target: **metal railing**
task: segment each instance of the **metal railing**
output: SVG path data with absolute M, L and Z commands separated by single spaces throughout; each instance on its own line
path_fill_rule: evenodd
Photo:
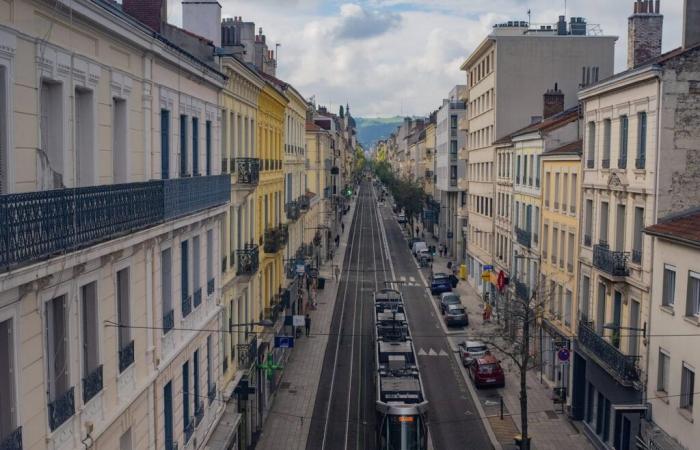
M 103 389 L 103 366 L 101 365 L 94 370 L 84 378 L 82 379 L 83 387 L 83 403 L 86 403 L 96 395 Z
M 49 424 L 51 431 L 55 431 L 58 427 L 64 423 L 75 414 L 75 408 L 74 387 L 70 387 L 67 391 L 53 401 L 48 403 L 48 412 Z
M 264 240 L 263 249 L 265 253 L 276 253 L 281 247 L 280 243 L 279 228 L 270 228 L 265 231 L 264 236 Z
M 197 308 L 200 304 L 201 306 L 202 298 L 202 292 L 201 288 L 199 288 L 194 292 L 193 297 L 193 304 L 194 308 Z
M 303 195 L 298 198 L 298 203 L 301 210 L 304 211 L 308 210 L 310 206 L 310 202 L 309 198 L 305 195 Z
M 642 251 L 640 250 L 633 250 L 632 253 L 632 262 L 638 264 L 640 264 L 642 260 Z
M 296 221 L 300 216 L 300 209 L 299 205 L 297 201 L 294 200 L 289 202 L 286 205 L 286 213 L 287 219 L 291 220 L 292 221 Z
M 645 165 L 646 161 L 645 158 L 639 158 L 635 159 L 635 168 L 638 169 L 645 169 Z
M 134 363 L 134 340 L 132 340 L 119 351 L 119 372 L 122 373 L 130 366 Z
M 200 401 L 197 405 L 195 409 L 195 427 L 199 426 L 204 416 L 204 403 Z
M 232 163 L 235 168 L 236 178 L 237 184 L 248 185 L 257 185 L 259 181 L 261 166 L 259 158 L 235 158 Z
M 638 356 L 626 355 L 616 348 L 602 337 L 595 332 L 587 323 L 580 321 L 578 331 L 578 342 L 586 351 L 594 356 L 607 367 L 609 371 L 613 372 L 621 383 L 627 386 L 631 385 L 639 380 L 639 374 L 636 365 Z
M 182 317 L 184 318 L 188 316 L 191 312 L 192 310 L 192 296 L 188 295 L 183 295 L 181 301 L 181 307 Z
M 515 288 L 516 296 L 522 300 L 527 301 L 529 301 L 529 296 L 530 294 L 528 286 L 524 283 L 518 280 L 515 280 Z
M 532 241 L 532 232 L 522 229 L 518 227 L 515 227 L 516 239 L 518 243 L 530 249 Z
M 618 158 L 618 162 L 617 164 L 619 169 L 626 169 L 627 167 L 627 157 L 623 157 L 625 158 Z
M 241 344 L 237 345 L 237 349 L 239 366 L 244 370 L 250 367 L 257 359 L 257 336 L 253 335 L 251 342 L 245 344 Z
M 277 230 L 278 241 L 279 243 L 280 249 L 285 246 L 288 242 L 289 238 L 289 229 L 287 225 L 285 224 L 280 224 L 280 225 Z
M 629 252 L 612 251 L 605 245 L 594 245 L 593 266 L 613 276 L 629 276 L 629 270 L 627 263 L 629 256 Z
M 251 245 L 247 244 L 244 249 L 236 251 L 237 261 L 237 275 L 251 275 L 257 272 L 259 267 L 259 247 L 256 245 Z
M 166 334 L 171 331 L 174 327 L 174 311 L 175 310 L 171 309 L 169 311 L 164 314 L 162 320 L 163 334 Z
M 4 195 L 0 196 L 0 270 L 8 270 L 9 268 L 88 247 L 103 242 L 183 216 L 226 203 L 230 197 L 230 186 L 229 175 L 218 175 L 122 184 L 52 190 Z
M 587 160 L 586 165 L 587 168 L 589 169 L 593 169 L 595 164 L 595 161 L 593 160 Z
M 609 169 L 610 167 L 610 160 L 609 158 L 605 158 L 601 160 L 601 165 L 603 169 Z
M 22 441 L 22 427 L 20 426 L 8 434 L 6 436 L 0 443 L 0 450 L 22 450 L 23 446 Z
M 584 245 L 588 247 L 590 247 L 592 244 L 592 239 L 591 235 L 587 234 L 585 234 L 584 237 Z
M 207 285 L 207 295 L 210 295 L 214 293 L 215 287 L 215 278 L 212 278 L 208 280 Z

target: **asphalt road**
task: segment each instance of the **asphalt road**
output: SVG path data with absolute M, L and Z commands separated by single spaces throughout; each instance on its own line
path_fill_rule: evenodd
M 369 450 L 375 449 L 375 397 L 373 320 L 372 316 L 373 292 L 384 286 L 384 281 L 401 281 L 400 288 L 404 296 L 409 324 L 413 336 L 426 396 L 429 402 L 428 422 L 432 448 L 436 450 L 468 449 L 489 450 L 492 446 L 448 341 L 433 307 L 417 266 L 401 230 L 389 206 L 378 206 L 371 184 L 364 181 L 358 194 L 358 201 L 350 229 L 347 249 L 338 292 L 340 302 L 336 303 L 332 319 L 331 334 L 326 351 L 306 450 L 342 449 Z

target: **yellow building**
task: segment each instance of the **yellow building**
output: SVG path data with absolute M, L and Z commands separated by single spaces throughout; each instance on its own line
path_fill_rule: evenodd
M 570 346 L 570 341 L 576 333 L 576 320 L 578 308 L 577 275 L 576 264 L 579 253 L 579 231 L 580 208 L 576 200 L 580 198 L 581 151 L 582 145 L 580 140 L 545 152 L 541 155 L 543 179 L 542 190 L 541 243 L 541 253 L 540 284 L 547 293 L 542 322 L 543 330 L 542 354 L 544 368 L 543 373 L 550 382 L 560 387 L 570 387 L 568 366 L 555 364 L 556 350 L 565 344 Z M 559 192 L 567 192 L 567 197 L 559 196 Z M 560 204 L 559 198 L 565 199 Z M 561 184 L 557 181 L 561 178 Z
M 313 257 L 314 263 L 317 267 L 322 255 L 324 255 L 328 245 L 327 233 L 324 228 L 329 226 L 329 215 L 332 211 L 330 203 L 329 193 L 332 187 L 331 174 L 326 161 L 332 157 L 334 144 L 332 133 L 313 122 L 306 122 L 307 173 L 307 187 L 310 197 L 310 211 L 305 222 L 304 242 L 315 242 Z

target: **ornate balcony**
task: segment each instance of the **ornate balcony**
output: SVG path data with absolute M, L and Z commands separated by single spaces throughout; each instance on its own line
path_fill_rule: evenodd
M 290 202 L 286 204 L 286 213 L 287 219 L 291 221 L 295 221 L 299 219 L 301 213 L 299 205 L 297 201 L 290 201 Z
M 259 247 L 256 245 L 246 245 L 245 249 L 241 250 L 237 250 L 237 275 L 251 275 L 257 272 L 259 267 Z
M 4 438 L 4 440 L 0 441 L 0 450 L 22 450 L 22 427 L 18 427 Z
M 188 295 L 183 295 L 181 301 L 181 307 L 182 317 L 184 318 L 188 316 L 191 312 L 193 308 L 192 307 L 192 296 Z
M 75 414 L 75 410 L 74 387 L 70 387 L 65 393 L 48 404 L 49 425 L 52 432 L 54 431 L 69 419 Z
M 532 232 L 522 229 L 518 227 L 515 227 L 516 239 L 519 244 L 530 249 L 532 241 Z
M 103 389 L 103 367 L 104 366 L 100 365 L 83 379 L 83 403 L 86 403 L 96 395 Z
M 193 304 L 194 308 L 197 308 L 200 304 L 201 306 L 202 298 L 202 292 L 201 288 L 199 288 L 194 292 L 193 297 Z
M 530 294 L 529 287 L 524 283 L 518 280 L 515 280 L 515 292 L 517 297 L 526 302 L 530 300 Z
M 594 267 L 614 277 L 624 277 L 629 275 L 629 269 L 627 263 L 629 256 L 629 252 L 611 251 L 607 245 L 594 245 L 593 263 Z
M 119 372 L 121 373 L 134 363 L 134 341 L 132 340 L 125 346 L 119 350 Z
M 234 166 L 236 174 L 236 178 L 237 184 L 254 186 L 258 184 L 260 176 L 261 165 L 259 159 L 255 158 L 235 158 L 232 164 Z
M 640 158 L 635 159 L 635 168 L 641 170 L 641 169 L 645 169 L 646 161 L 644 157 Z
M 183 216 L 226 203 L 230 197 L 230 186 L 229 175 L 217 175 L 123 184 L 53 190 L 4 195 L 0 196 L 0 271 L 57 255 L 77 250 L 103 242 Z
M 195 427 L 199 426 L 204 416 L 204 403 L 200 401 L 197 405 L 195 411 Z
M 216 279 L 212 278 L 207 282 L 207 295 L 210 295 L 214 293 L 215 289 L 215 280 Z
M 279 228 L 272 228 L 265 231 L 264 236 L 264 241 L 263 248 L 264 252 L 270 254 L 278 252 L 281 248 L 279 232 Z
M 299 197 L 298 202 L 299 206 L 302 211 L 307 211 L 310 207 L 310 200 L 307 195 L 303 195 Z
M 289 237 L 289 229 L 287 225 L 285 224 L 281 224 L 278 229 L 278 239 L 281 247 L 283 247 L 288 243 Z
M 253 336 L 250 342 L 246 344 L 241 344 L 237 345 L 237 349 L 238 357 L 239 367 L 244 370 L 248 369 L 251 365 L 255 363 L 257 359 L 257 336 L 253 335 Z
M 194 432 L 195 426 L 195 422 L 194 418 L 190 417 L 187 422 L 187 423 L 184 428 L 184 441 L 186 445 L 190 440 Z
M 622 384 L 626 386 L 632 386 L 639 382 L 639 373 L 636 363 L 638 356 L 624 354 L 607 341 L 601 336 L 595 333 L 594 329 L 584 322 L 580 320 L 578 332 L 578 343 L 589 355 L 593 357 L 610 373 Z
M 163 315 L 162 324 L 163 330 L 163 334 L 166 334 L 174 328 L 174 311 L 175 310 L 171 309 Z

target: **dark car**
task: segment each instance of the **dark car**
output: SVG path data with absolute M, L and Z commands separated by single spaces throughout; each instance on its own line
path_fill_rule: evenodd
M 440 309 L 442 314 L 444 315 L 448 306 L 451 305 L 461 305 L 461 301 L 460 296 L 451 292 L 446 292 L 441 294 L 440 295 Z
M 444 292 L 452 292 L 452 285 L 450 281 L 449 275 L 444 273 L 434 273 L 431 278 L 431 294 L 434 295 L 440 294 Z
M 450 305 L 445 309 L 444 319 L 447 326 L 468 326 L 469 322 L 467 312 L 464 306 L 460 305 Z
M 474 359 L 469 366 L 469 373 L 477 388 L 488 386 L 505 387 L 505 377 L 499 362 L 492 354 L 488 353 L 481 357 Z

